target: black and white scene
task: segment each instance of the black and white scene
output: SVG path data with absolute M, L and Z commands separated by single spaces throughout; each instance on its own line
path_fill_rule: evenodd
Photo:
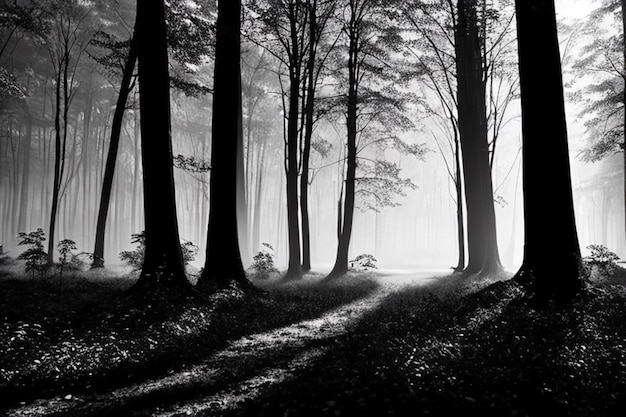
M 357 416 L 534 416 L 609 417 L 626 415 L 626 148 L 625 144 L 626 0 L 0 0 L 0 417 Z

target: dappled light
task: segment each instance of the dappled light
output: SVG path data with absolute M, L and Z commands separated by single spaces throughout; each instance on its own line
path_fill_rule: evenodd
M 0 0 L 0 417 L 355 416 L 622 416 L 626 407 L 626 45 L 626 0 Z

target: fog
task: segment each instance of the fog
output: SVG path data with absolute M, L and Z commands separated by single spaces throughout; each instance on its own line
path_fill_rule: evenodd
M 455 190 L 449 172 L 453 159 L 448 139 L 436 115 L 420 113 L 420 106 L 407 107 L 405 116 L 416 123 L 412 129 L 398 133 L 405 143 L 424 146 L 423 158 L 408 155 L 392 147 L 365 147 L 360 156 L 366 159 L 379 158 L 399 165 L 401 178 L 410 179 L 416 188 L 402 187 L 402 195 L 392 197 L 393 207 L 383 207 L 358 193 L 349 258 L 368 252 L 378 259 L 380 268 L 449 268 L 456 265 L 458 257 Z M 23 250 L 17 246 L 16 233 L 49 228 L 54 151 L 53 94 L 52 64 L 46 61 L 46 43 L 28 42 L 28 36 L 10 37 L 5 27 L 7 51 L 0 56 L 3 70 L 15 73 L 25 97 L 3 99 L 0 126 L 0 243 L 12 257 Z M 244 47 L 242 71 L 248 238 L 242 245 L 246 266 L 264 241 L 274 247 L 278 268 L 285 268 L 288 261 L 283 132 L 284 124 L 276 62 L 265 57 L 259 46 L 249 41 Z M 105 54 L 96 48 L 76 59 L 77 69 L 68 118 L 65 174 L 61 186 L 57 237 L 74 239 L 80 251 L 93 252 L 97 212 L 110 133 L 111 120 L 119 86 L 119 76 L 99 69 L 90 55 Z M 603 244 L 623 258 L 626 254 L 622 154 L 614 154 L 596 162 L 582 162 L 580 155 L 590 142 L 585 118 L 580 116 L 585 104 L 571 95 L 581 88 L 572 66 L 585 38 L 580 36 L 568 48 L 569 58 L 564 57 L 564 75 L 574 198 L 580 245 L 585 255 L 587 244 Z M 312 138 L 322 151 L 312 152 L 309 209 L 311 224 L 311 253 L 313 270 L 328 270 L 335 260 L 337 245 L 337 219 L 343 171 L 345 123 L 340 116 L 319 121 Z M 507 120 L 499 134 L 492 171 L 500 259 L 507 270 L 515 271 L 521 263 L 523 251 L 523 212 L 521 158 L 521 126 L 519 100 L 513 99 L 502 117 Z M 132 249 L 131 235 L 143 230 L 143 210 L 136 88 L 132 93 L 124 121 L 104 245 L 107 265 L 119 264 L 119 252 Z M 172 88 L 173 153 L 195 161 L 210 161 L 211 94 L 192 96 Z M 208 184 L 210 173 L 183 167 L 179 160 L 175 172 L 177 205 L 181 238 L 200 247 L 192 266 L 203 266 L 208 216 Z M 592 2 L 557 0 L 557 11 L 565 26 L 585 17 Z M 210 87 L 212 64 L 207 60 L 188 66 L 187 77 L 197 77 Z M 417 81 L 406 87 L 434 109 L 441 109 L 441 103 Z M 571 28 L 561 26 L 563 43 L 572 36 Z M 130 28 L 122 24 L 113 28 L 120 36 Z M 132 4 L 124 12 L 132 23 Z M 326 79 L 330 89 L 336 80 Z

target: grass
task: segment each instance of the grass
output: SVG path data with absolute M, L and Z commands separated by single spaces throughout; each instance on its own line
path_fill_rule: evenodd
M 88 272 L 66 278 L 62 288 L 53 282 L 39 282 L 34 290 L 29 279 L 5 278 L 0 282 L 0 350 L 4 353 L 0 358 L 0 407 L 44 395 L 56 395 L 71 391 L 77 393 L 106 388 L 144 379 L 194 363 L 237 337 L 316 317 L 326 311 L 366 295 L 377 286 L 372 280 L 358 280 L 359 284 L 348 285 L 339 289 L 321 285 L 279 286 L 271 282 L 259 283 L 272 292 L 266 296 L 247 296 L 237 290 L 223 290 L 204 299 L 193 297 L 182 299 L 161 298 L 148 300 L 125 297 L 125 291 L 133 284 L 133 279 Z
M 294 370 L 288 380 L 278 380 L 226 412 L 199 411 L 193 415 L 291 416 L 296 415 L 413 415 L 443 416 L 473 413 L 485 416 L 541 416 L 545 415 L 590 416 L 621 416 L 626 405 L 626 291 L 623 284 L 626 271 L 619 269 L 609 278 L 596 276 L 567 310 L 531 308 L 524 291 L 513 282 L 494 277 L 488 280 L 472 280 L 453 275 L 422 286 L 398 289 L 358 319 L 348 331 L 314 343 L 323 353 Z M 42 283 L 33 296 L 30 281 L 4 277 L 0 283 L 1 299 L 0 350 L 8 353 L 0 358 L 0 396 L 6 405 L 41 396 L 94 391 L 180 370 L 223 348 L 231 340 L 319 317 L 329 311 L 372 294 L 386 278 L 380 274 L 376 276 L 353 276 L 332 285 L 320 285 L 321 276 L 309 275 L 304 282 L 281 285 L 274 280 L 256 282 L 268 292 L 263 296 L 247 296 L 235 291 L 225 291 L 204 299 L 153 300 L 145 305 L 121 296 L 133 280 L 85 275 L 68 278 L 63 289 Z M 271 368 L 278 365 L 260 355 L 253 367 Z M 176 393 L 173 402 L 190 399 L 198 393 L 190 388 L 188 393 Z M 254 370 L 242 365 L 244 374 Z M 238 391 L 245 393 L 248 388 L 243 384 Z M 229 383 L 244 383 L 233 377 Z

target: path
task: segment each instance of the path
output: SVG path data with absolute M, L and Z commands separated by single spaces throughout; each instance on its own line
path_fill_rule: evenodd
M 36 401 L 7 411 L 7 416 L 64 416 L 123 415 L 168 417 L 202 414 L 218 415 L 222 412 L 234 409 L 243 401 L 253 399 L 275 384 L 288 382 L 301 371 L 311 366 L 333 346 L 333 340 L 347 332 L 365 313 L 374 309 L 390 294 L 408 287 L 427 283 L 434 275 L 442 275 L 442 271 L 415 272 L 381 271 L 378 288 L 368 296 L 330 311 L 315 319 L 301 322 L 263 333 L 253 334 L 233 341 L 224 349 L 212 355 L 201 363 L 169 375 L 135 384 L 104 393 L 80 397 L 69 396 Z

